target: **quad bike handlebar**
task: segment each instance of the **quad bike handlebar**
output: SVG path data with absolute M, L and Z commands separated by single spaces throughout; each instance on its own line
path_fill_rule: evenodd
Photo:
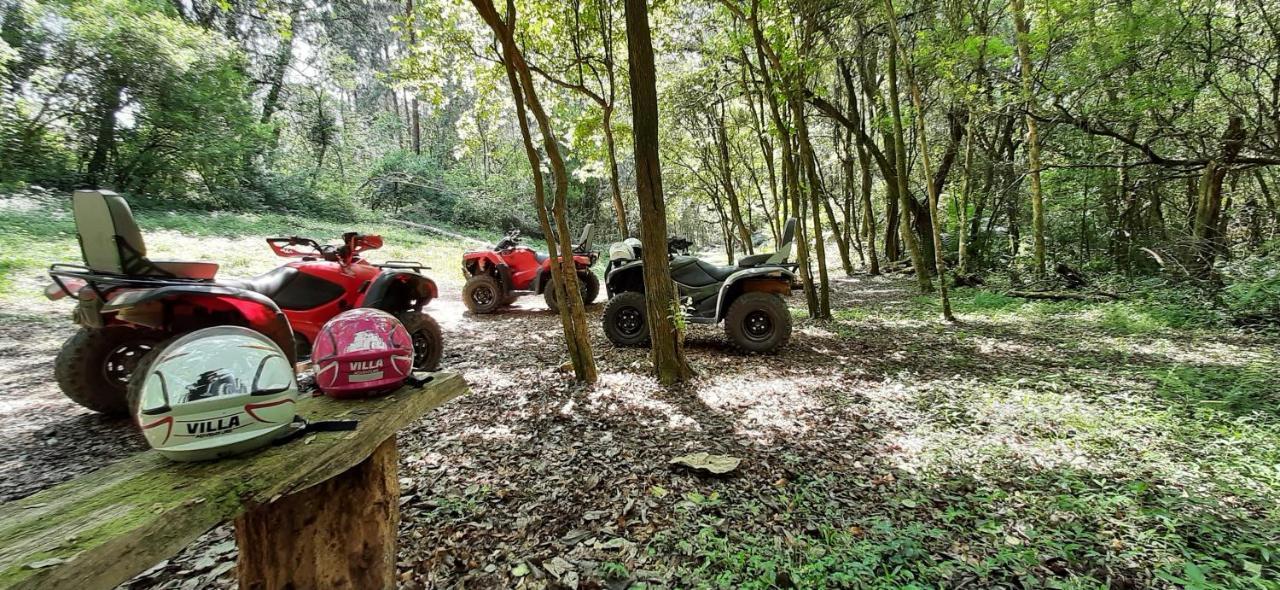
M 276 238 L 270 238 L 266 240 L 277 256 L 299 258 L 318 257 L 326 261 L 348 264 L 352 261 L 356 254 L 368 250 L 380 248 L 382 244 L 381 236 L 374 235 L 366 235 L 355 232 L 346 232 L 342 237 L 344 244 L 340 246 L 322 244 L 311 238 L 295 236 Z
M 518 246 L 521 240 L 519 229 L 512 229 L 494 246 L 494 250 L 499 251 L 508 250 Z

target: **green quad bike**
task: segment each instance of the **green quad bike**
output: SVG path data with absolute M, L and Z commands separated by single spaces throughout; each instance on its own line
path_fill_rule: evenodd
M 775 252 L 743 257 L 736 266 L 718 266 L 687 254 L 692 242 L 679 238 L 669 239 L 670 272 L 687 321 L 692 323 L 715 324 L 723 321 L 727 336 L 734 347 L 745 353 L 769 353 L 786 344 L 792 332 L 791 315 L 784 300 L 797 286 L 794 264 L 789 262 L 794 240 L 796 219 L 787 220 L 781 247 Z M 606 292 L 609 298 L 603 314 L 603 329 L 610 341 L 619 346 L 643 346 L 649 343 L 640 241 L 631 238 L 611 245 L 609 265 L 605 277 Z

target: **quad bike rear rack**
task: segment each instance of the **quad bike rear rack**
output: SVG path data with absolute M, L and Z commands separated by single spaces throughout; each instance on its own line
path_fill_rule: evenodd
M 54 263 L 49 268 L 49 275 L 64 295 L 73 299 L 78 299 L 78 294 L 72 291 L 65 281 L 69 279 L 78 279 L 84 281 L 86 286 L 91 288 L 100 301 L 107 301 L 107 291 L 121 288 L 136 289 L 158 288 L 163 286 L 210 284 L 215 282 L 211 279 L 196 279 L 169 277 L 158 277 L 115 275 L 92 270 L 86 266 L 66 263 Z
M 399 261 L 393 260 L 375 265 L 378 267 L 387 270 L 411 270 L 420 274 L 425 270 L 429 270 L 432 268 L 415 261 Z

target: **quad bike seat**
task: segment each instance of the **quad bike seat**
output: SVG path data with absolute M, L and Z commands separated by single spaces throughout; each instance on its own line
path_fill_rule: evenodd
M 126 200 L 110 190 L 77 190 L 73 195 L 73 212 L 83 259 L 87 267 L 96 272 L 115 275 L 163 277 L 208 280 L 214 278 L 219 267 L 217 263 L 197 261 L 153 261 L 147 258 L 145 243 Z
M 258 276 L 245 279 L 217 281 L 219 285 L 251 291 L 262 295 L 272 300 L 281 308 L 287 310 L 302 310 L 314 308 L 334 300 L 345 293 L 341 286 L 304 273 L 293 267 L 283 266 Z
M 271 298 L 283 291 L 299 272 L 293 268 L 284 266 L 255 277 L 243 279 L 223 280 L 219 281 L 220 285 L 252 291 Z
M 789 259 L 795 234 L 796 218 L 791 218 L 787 222 L 785 227 L 781 246 L 776 252 L 759 254 L 743 257 L 738 262 L 738 268 L 749 268 L 765 264 L 777 264 L 784 263 Z
M 674 258 L 671 262 L 671 276 L 676 282 L 689 287 L 700 287 L 712 285 L 723 281 L 740 269 L 733 266 L 718 266 L 691 256 L 682 256 Z

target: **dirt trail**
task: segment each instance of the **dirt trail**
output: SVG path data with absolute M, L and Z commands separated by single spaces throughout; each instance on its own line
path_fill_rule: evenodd
M 786 477 L 783 454 L 812 455 L 803 441 L 819 431 L 823 441 L 859 439 L 858 421 L 839 412 L 822 417 L 822 390 L 845 386 L 854 375 L 842 370 L 816 372 L 798 368 L 828 359 L 831 340 L 799 323 L 793 344 L 783 355 L 749 358 L 733 355 L 719 328 L 697 326 L 688 337 L 689 355 L 701 376 L 684 390 L 665 392 L 647 375 L 645 350 L 612 348 L 598 328 L 601 301 L 588 308 L 602 381 L 593 390 L 580 387 L 558 369 L 564 363 L 559 322 L 538 297 L 524 297 L 504 313 L 477 317 L 467 313 L 455 288 L 447 286 L 427 310 L 442 324 L 446 337 L 445 369 L 464 373 L 473 392 L 430 416 L 401 435 L 403 505 L 402 560 L 407 588 L 470 579 L 481 587 L 503 587 L 516 563 L 562 556 L 581 579 L 619 547 L 630 554 L 670 516 L 671 503 L 653 497 L 651 487 L 679 490 L 698 487 L 695 476 L 673 472 L 665 465 L 670 456 L 701 450 L 744 456 L 751 481 Z M 0 386 L 0 492 L 6 500 L 24 496 L 146 449 L 127 420 L 111 419 L 83 410 L 63 397 L 52 380 L 52 359 L 72 326 L 52 310 L 38 317 L 0 321 L 0 369 L 18 377 Z M 234 548 L 225 526 L 129 585 L 134 588 L 232 587 Z M 567 535 L 582 537 L 566 547 L 560 540 Z

